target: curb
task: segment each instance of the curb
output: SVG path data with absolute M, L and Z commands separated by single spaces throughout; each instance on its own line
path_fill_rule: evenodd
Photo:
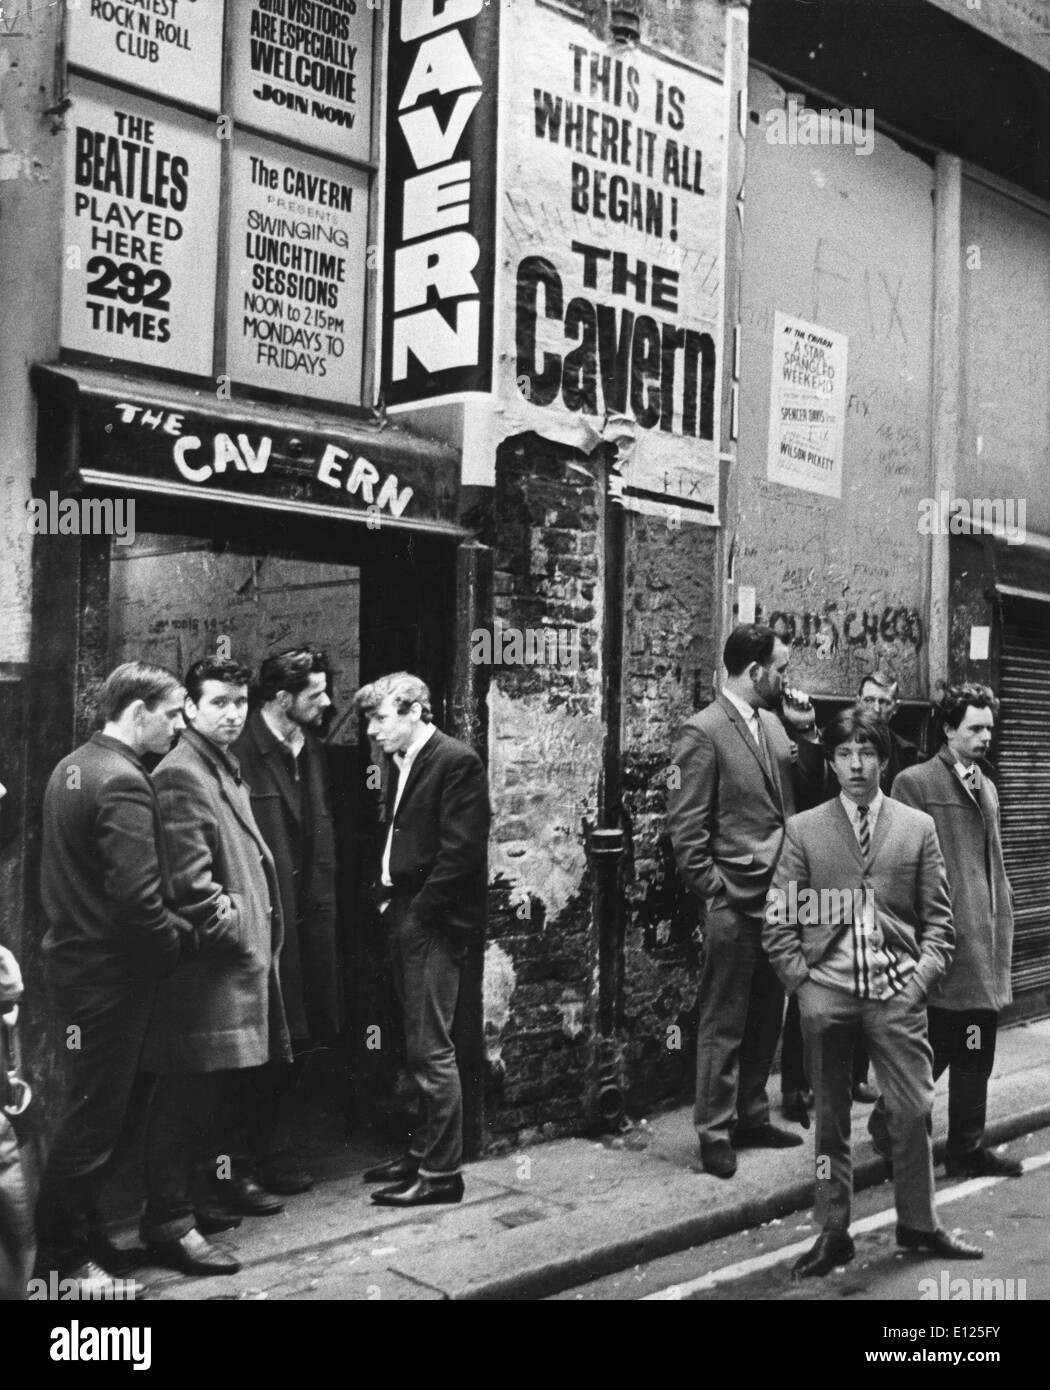
M 607 1275 L 618 1273 L 635 1265 L 686 1250 L 793 1213 L 812 1204 L 814 1193 L 812 1181 L 794 1183 L 763 1198 L 757 1198 L 705 1212 L 673 1224 L 655 1227 L 636 1237 L 596 1246 L 547 1263 L 458 1289 L 446 1295 L 450 1301 L 505 1301 L 541 1299 Z M 1050 1125 L 1050 1103 L 988 1123 L 984 1139 L 990 1148 Z M 889 1166 L 877 1155 L 855 1164 L 853 1172 L 854 1191 L 860 1191 L 886 1180 Z M 946 1140 L 943 1136 L 934 1142 L 934 1162 L 943 1161 Z

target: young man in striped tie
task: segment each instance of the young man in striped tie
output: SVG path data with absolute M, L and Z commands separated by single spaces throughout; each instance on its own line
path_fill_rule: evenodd
M 867 710 L 853 708 L 836 715 L 824 733 L 825 754 L 840 785 L 840 796 L 787 820 L 783 850 L 768 895 L 763 945 L 785 988 L 798 997 L 807 1068 L 816 1098 L 816 1220 L 822 1235 L 794 1266 L 795 1278 L 823 1275 L 854 1258 L 854 1245 L 849 1233 L 852 1190 L 850 1131 L 852 1053 L 857 1040 L 864 1040 L 884 1097 L 893 1156 L 898 1245 L 949 1259 L 980 1258 L 982 1252 L 939 1227 L 935 1211 L 930 1120 L 934 1091 L 925 1009 L 927 994 L 951 962 L 954 933 L 945 867 L 932 817 L 885 797 L 878 783 L 890 750 L 886 725 Z

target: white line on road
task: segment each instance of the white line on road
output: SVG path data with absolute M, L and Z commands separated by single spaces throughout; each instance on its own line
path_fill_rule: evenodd
M 812 1240 L 808 1239 L 709 1272 L 685 1283 L 679 1283 L 643 1296 L 642 1301 L 676 1301 L 771 1268 L 801 1254 L 811 1247 Z M 937 1193 L 937 1207 L 960 1200 L 1007 1180 L 997 1175 L 967 1180 Z M 882 1228 L 896 1222 L 895 1207 L 890 1208 L 854 1222 L 850 1228 L 851 1234 L 859 1234 Z M 1050 1152 L 1023 1159 L 1024 1174 L 1050 1164 Z

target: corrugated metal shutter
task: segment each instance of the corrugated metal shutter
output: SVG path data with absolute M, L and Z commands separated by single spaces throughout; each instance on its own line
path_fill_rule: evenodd
M 1014 993 L 1050 986 L 1050 603 L 1003 598 L 1002 660 L 999 694 L 1002 702 L 998 744 L 999 788 L 1002 810 L 1002 835 L 1005 864 L 1015 896 L 1015 937 L 1013 961 Z

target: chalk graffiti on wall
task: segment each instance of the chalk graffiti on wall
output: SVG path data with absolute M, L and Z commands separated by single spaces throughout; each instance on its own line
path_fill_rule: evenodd
M 915 607 L 886 605 L 883 609 L 842 610 L 836 601 L 825 603 L 822 611 L 804 610 L 774 610 L 765 615 L 760 604 L 756 608 L 756 621 L 767 623 L 785 643 L 791 646 L 812 648 L 819 659 L 830 660 L 843 648 L 868 647 L 883 643 L 906 643 L 918 650 L 923 646 L 924 630 L 921 616 Z

